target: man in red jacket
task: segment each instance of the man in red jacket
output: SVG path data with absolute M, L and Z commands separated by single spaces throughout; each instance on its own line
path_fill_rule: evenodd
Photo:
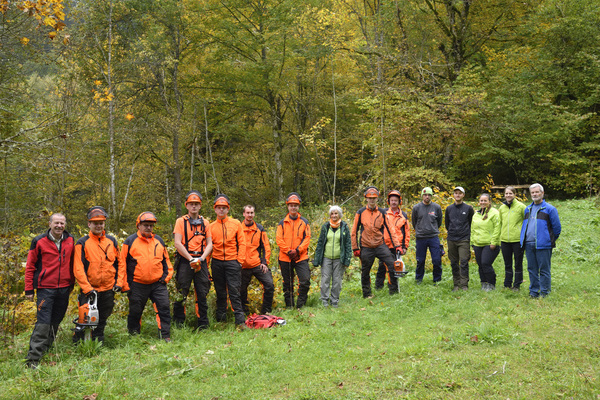
M 49 230 L 33 239 L 27 258 L 25 276 L 25 294 L 27 299 L 33 300 L 35 291 L 37 291 L 37 306 L 36 323 L 30 339 L 29 350 L 27 357 L 27 365 L 33 368 L 37 367 L 42 356 L 50 347 L 55 339 L 58 328 L 67 310 L 70 294 L 74 286 L 73 259 L 74 239 L 65 229 L 66 225 L 66 218 L 63 214 L 55 213 L 50 217 Z

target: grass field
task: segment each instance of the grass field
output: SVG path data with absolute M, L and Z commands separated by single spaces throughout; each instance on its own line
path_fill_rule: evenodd
M 316 291 L 311 295 L 309 306 L 300 311 L 273 310 L 287 321 L 287 325 L 267 330 L 236 331 L 232 324 L 213 324 L 208 331 L 197 333 L 190 329 L 173 329 L 171 344 L 156 340 L 156 327 L 149 314 L 140 337 L 128 337 L 123 317 L 113 316 L 109 322 L 105 346 L 99 347 L 90 342 L 75 348 L 70 343 L 70 323 L 66 317 L 57 342 L 37 370 L 28 370 L 23 362 L 30 333 L 19 335 L 14 344 L 0 351 L 0 399 L 398 399 L 551 399 L 600 399 L 600 211 L 590 200 L 555 202 L 563 224 L 563 232 L 553 255 L 552 294 L 545 299 L 529 299 L 525 283 L 520 293 L 502 289 L 487 293 L 480 291 L 476 263 L 471 262 L 471 290 L 452 294 L 451 272 L 445 267 L 442 285 L 433 286 L 428 272 L 422 285 L 414 285 L 414 274 L 400 281 L 400 295 L 390 297 L 386 291 L 377 292 L 373 300 L 362 299 L 357 265 L 352 267 L 343 288 L 340 309 L 321 308 Z M 495 263 L 500 285 L 504 276 L 501 255 Z

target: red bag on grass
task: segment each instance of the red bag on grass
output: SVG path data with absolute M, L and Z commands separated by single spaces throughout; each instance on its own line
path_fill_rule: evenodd
M 255 313 L 249 316 L 245 322 L 246 326 L 250 328 L 256 329 L 269 328 L 275 326 L 285 325 L 286 321 L 279 317 L 272 315 L 258 315 Z

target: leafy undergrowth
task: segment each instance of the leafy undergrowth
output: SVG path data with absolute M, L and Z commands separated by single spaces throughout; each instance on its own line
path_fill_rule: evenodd
M 600 275 L 600 227 L 588 221 L 599 218 L 600 212 L 585 200 L 556 203 L 564 225 L 553 259 L 553 291 L 547 299 L 528 299 L 526 285 L 520 293 L 501 289 L 488 293 L 480 292 L 476 264 L 471 263 L 471 290 L 452 294 L 451 272 L 445 268 L 442 285 L 432 286 L 430 273 L 421 286 L 414 285 L 414 274 L 401 281 L 400 294 L 392 297 L 385 291 L 377 292 L 372 300 L 362 299 L 358 272 L 355 268 L 344 284 L 340 308 L 322 309 L 316 293 L 311 295 L 309 306 L 301 311 L 273 310 L 287 320 L 287 325 L 267 330 L 235 331 L 232 322 L 221 324 L 213 323 L 208 331 L 196 332 L 190 328 L 172 329 L 173 342 L 168 344 L 157 340 L 155 321 L 147 314 L 141 336 L 128 337 L 123 317 L 115 316 L 109 321 L 105 346 L 76 348 L 70 344 L 70 327 L 66 318 L 57 342 L 38 370 L 28 370 L 22 363 L 30 335 L 24 333 L 0 353 L 0 399 L 177 399 L 181 398 L 216 399 L 397 399 L 447 399 L 488 398 L 495 399 L 600 398 L 600 344 L 597 338 L 600 327 Z M 503 264 L 500 256 L 495 265 L 500 283 L 503 277 Z

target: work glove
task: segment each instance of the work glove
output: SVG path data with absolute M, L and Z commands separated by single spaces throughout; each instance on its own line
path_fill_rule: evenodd
M 165 278 L 162 277 L 157 281 L 162 284 L 166 284 Z
M 402 245 L 401 254 L 401 255 L 405 255 L 407 251 L 407 248 L 403 246 Z
M 443 244 L 440 244 L 440 255 L 443 256 L 446 254 Z
M 297 250 L 294 249 L 289 251 L 288 250 L 287 255 L 291 258 L 289 259 L 295 260 L 297 256 L 298 253 Z
M 360 257 L 361 252 L 360 249 L 357 249 L 353 251 L 354 256 L 356 257 Z
M 200 258 L 195 257 L 189 260 L 190 265 L 194 270 L 198 271 L 201 267 L 201 262 Z
M 114 291 L 112 292 L 118 293 L 122 291 L 122 288 L 120 286 L 116 285 L 115 285 L 112 290 Z
M 85 296 L 89 298 L 90 297 L 93 295 L 97 295 L 97 294 L 96 290 L 92 290 L 86 293 L 84 293 Z

